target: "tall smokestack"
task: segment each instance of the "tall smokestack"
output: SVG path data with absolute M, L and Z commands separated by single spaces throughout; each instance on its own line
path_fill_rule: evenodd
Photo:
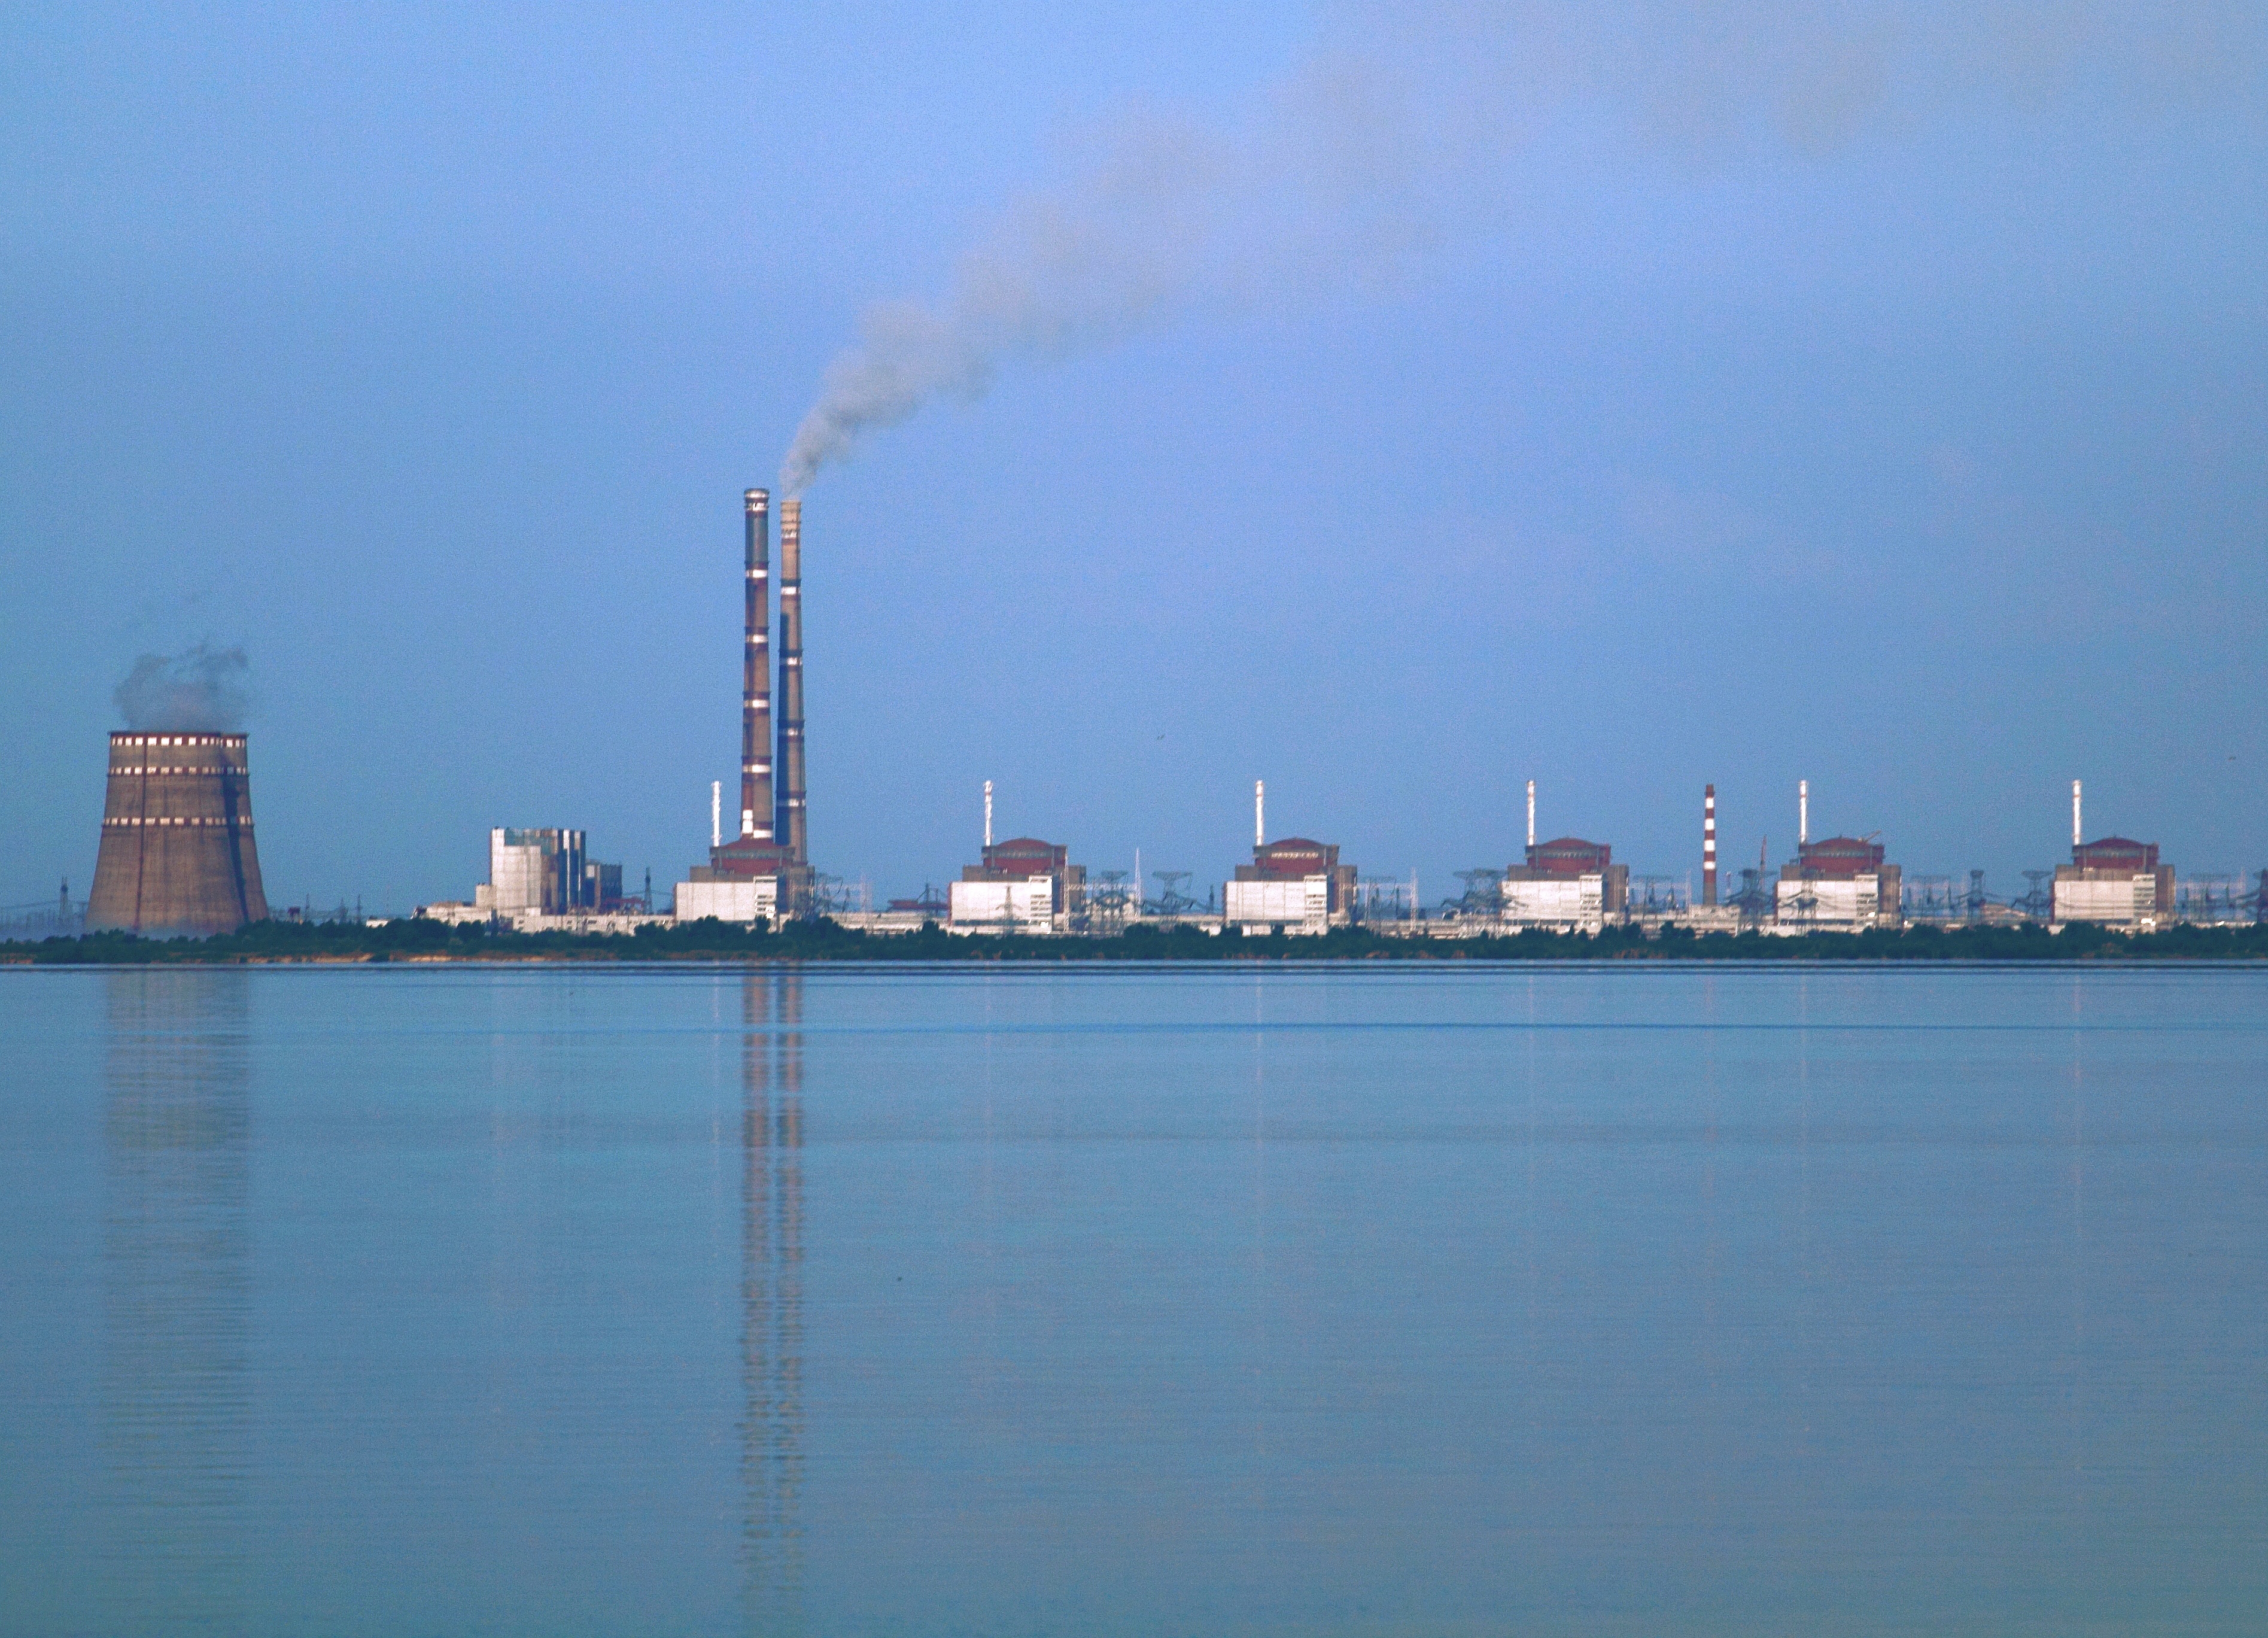
M 1255 792 L 1255 842 L 1256 851 L 1265 846 L 1264 819 L 1264 781 L 1256 780 Z
M 1535 817 L 1535 781 L 1531 779 L 1527 782 L 1527 847 L 1532 851 L 1535 845 L 1536 837 Z
M 2072 786 L 2073 844 L 2075 850 L 2083 845 L 2082 817 L 2082 789 L 2080 781 L 2074 779 Z
M 1808 780 L 1799 780 L 1799 847 L 1808 845 Z
M 783 502 L 781 525 L 778 758 L 779 788 L 777 810 L 777 838 L 795 865 L 808 864 L 805 764 L 802 616 L 800 600 L 800 499 L 792 498 Z
M 773 780 L 770 642 L 769 497 L 766 490 L 752 488 L 745 492 L 745 596 L 743 707 L 740 836 L 767 842 L 774 837 L 775 803 Z
M 1717 844 L 1716 801 L 1713 784 L 1705 786 L 1704 856 L 1703 864 L 1703 904 L 1712 907 L 1718 904 L 1719 882 Z

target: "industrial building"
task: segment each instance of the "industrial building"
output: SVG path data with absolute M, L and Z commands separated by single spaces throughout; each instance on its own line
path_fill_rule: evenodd
M 1264 782 L 1256 781 L 1253 863 L 1235 867 L 1234 879 L 1224 885 L 1224 925 L 1245 930 L 1317 934 L 1353 919 L 1358 874 L 1355 866 L 1340 864 L 1338 846 L 1296 837 L 1267 842 L 1264 822 Z
M 2175 868 L 2159 863 L 2159 846 L 2114 836 L 2090 843 L 2083 842 L 2081 782 L 2073 780 L 2072 789 L 2073 863 L 2056 867 L 2052 886 L 2051 921 L 2058 926 L 2081 921 L 2134 931 L 2151 931 L 2170 920 L 2175 909 Z
M 108 775 L 97 866 L 85 920 L 89 931 L 120 930 L 153 936 L 212 936 L 269 918 L 254 836 L 246 736 L 239 733 L 111 734 Z
M 657 919 L 647 909 L 644 897 L 623 898 L 621 865 L 589 860 L 583 830 L 558 827 L 491 828 L 489 839 L 489 880 L 476 886 L 472 902 L 444 901 L 416 906 L 416 917 L 455 925 L 475 923 L 507 926 L 518 932 L 622 933 Z
M 587 860 L 585 831 L 561 828 L 495 828 L 490 833 L 490 880 L 476 888 L 474 909 L 507 914 L 522 911 L 554 916 L 619 909 L 622 896 L 622 867 Z
M 1774 896 L 1774 931 L 1785 933 L 1820 932 L 1853 933 L 1875 928 L 1895 929 L 1902 926 L 1902 867 L 1886 863 L 1886 847 L 1871 837 L 1832 837 L 1814 844 L 1808 837 L 1808 784 L 1799 782 L 1799 844 L 1797 859 L 1783 867 Z
M 995 843 L 992 837 L 992 783 L 984 785 L 984 837 L 980 863 L 964 867 L 961 879 L 948 885 L 948 924 L 954 931 L 1042 933 L 1060 931 L 1084 905 L 1086 868 L 1069 862 L 1067 846 L 1027 837 Z
M 804 725 L 800 501 L 788 498 L 782 505 L 779 599 L 778 714 L 775 724 L 770 644 L 771 606 L 768 491 L 754 488 L 744 491 L 744 616 L 739 829 L 725 841 L 714 804 L 709 862 L 691 868 L 677 888 L 674 913 L 681 922 L 714 917 L 736 923 L 809 914 L 814 881 L 808 854 Z
M 1598 933 L 1609 921 L 1620 921 L 1628 904 L 1628 867 L 1613 863 L 1611 845 L 1568 836 L 1541 844 L 1536 841 L 1536 788 L 1532 779 L 1527 786 L 1527 840 L 1523 863 L 1507 867 L 1501 887 L 1501 919 L 1508 930 Z

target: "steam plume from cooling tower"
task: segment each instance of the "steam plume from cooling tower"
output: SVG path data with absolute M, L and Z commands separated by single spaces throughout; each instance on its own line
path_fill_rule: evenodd
M 176 655 L 142 654 L 113 695 L 129 731 L 154 733 L 197 732 L 228 733 L 241 730 L 250 703 L 248 659 L 241 646 L 217 650 L 202 642 Z
M 1907 129 L 1985 97 L 2034 113 L 2059 99 L 2099 118 L 2232 92 L 2254 98 L 2268 53 L 2268 16 L 2242 5 L 2139 8 L 2098 0 L 1977 0 L 1964 8 L 1813 0 L 1707 0 L 1672 7 L 1627 0 L 1577 7 L 1522 0 L 1486 11 L 1438 1 L 1343 10 L 1339 31 L 1360 48 L 1319 51 L 1233 118 L 1121 117 L 1067 181 L 1008 210 L 961 262 L 939 299 L 880 302 L 863 314 L 857 341 L 832 361 L 785 456 L 778 483 L 792 497 L 875 431 L 901 424 L 939 396 L 981 397 L 1005 363 L 1084 352 L 1203 301 L 1275 306 L 1332 286 L 1386 279 L 1461 218 L 1517 210 L 1509 164 L 1540 125 L 1572 107 L 1667 150 L 1708 158 L 1767 141 L 1815 155 L 1836 149 L 1874 123 Z

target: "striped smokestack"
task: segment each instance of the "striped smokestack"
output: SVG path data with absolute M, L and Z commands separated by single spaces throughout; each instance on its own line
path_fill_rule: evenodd
M 1705 786 L 1704 856 L 1703 866 L 1703 903 L 1705 907 L 1718 904 L 1719 882 L 1717 846 L 1716 803 L 1713 784 Z
M 766 842 L 773 837 L 774 808 L 770 652 L 769 496 L 764 489 L 750 489 L 745 492 L 745 630 L 740 836 Z
M 779 786 L 777 810 L 777 838 L 794 865 L 808 864 L 805 771 L 802 620 L 800 599 L 800 500 L 792 498 L 783 502 L 781 523 L 780 622 L 778 753 Z

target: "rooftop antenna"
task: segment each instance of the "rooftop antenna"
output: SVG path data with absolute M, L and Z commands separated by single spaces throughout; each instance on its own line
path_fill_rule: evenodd
M 988 779 L 983 783 L 983 846 L 989 850 L 993 845 L 993 782 Z
M 1799 846 L 1808 845 L 1808 780 L 1799 780 Z
M 1264 781 L 1255 780 L 1255 842 L 1256 851 L 1265 847 L 1264 820 Z
M 1532 851 L 1535 845 L 1535 781 L 1531 778 L 1527 783 L 1527 847 Z

